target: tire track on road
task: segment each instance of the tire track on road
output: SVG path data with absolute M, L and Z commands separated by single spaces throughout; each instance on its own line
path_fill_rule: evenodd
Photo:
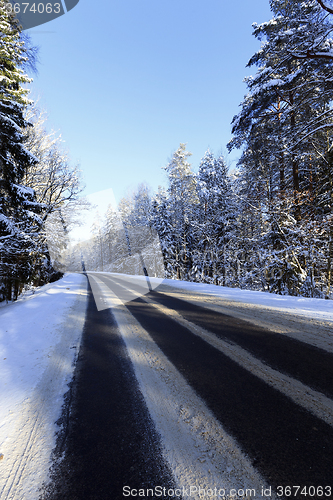
M 122 498 L 124 486 L 139 490 L 163 483 L 166 488 L 173 488 L 173 479 L 161 452 L 160 440 L 141 394 L 124 342 L 113 314 L 109 309 L 97 311 L 91 291 L 88 298 L 87 314 L 82 337 L 81 347 L 75 371 L 75 378 L 73 384 L 73 396 L 69 410 L 69 421 L 64 448 L 61 447 L 64 442 L 60 433 L 59 438 L 60 447 L 55 450 L 55 459 L 51 473 L 52 481 L 45 489 L 41 498 L 45 500 L 109 500 Z M 68 408 L 64 408 L 64 421 L 68 413 Z
M 190 322 L 173 309 L 170 309 L 156 302 L 146 295 L 143 299 L 163 313 L 172 317 L 179 323 L 214 347 L 219 350 L 247 370 L 274 388 L 278 390 L 287 396 L 297 404 L 301 406 L 331 426 L 333 426 L 333 400 L 325 396 L 321 393 L 312 389 L 298 381 L 266 365 L 236 344 L 225 341 L 208 331 Z
M 190 322 L 213 333 L 220 338 L 238 345 L 247 350 L 254 356 L 278 371 L 286 374 L 298 380 L 302 383 L 324 394 L 329 398 L 333 398 L 333 354 L 319 348 L 289 337 L 259 327 L 249 322 L 210 310 L 201 306 L 192 304 L 184 300 L 169 296 L 165 293 L 160 293 L 156 290 L 151 292 L 147 296 L 175 311 Z M 111 278 L 123 286 L 128 286 L 125 280 L 117 277 Z
M 187 381 L 205 401 L 224 427 L 237 439 L 244 451 L 250 455 L 255 465 L 271 484 L 278 485 L 300 484 L 305 485 L 322 484 L 330 478 L 333 461 L 333 429 L 328 425 L 304 410 L 278 391 L 274 390 L 262 381 L 198 337 L 194 336 L 188 329 L 178 324 L 141 299 L 137 299 L 125 305 L 126 306 Z
M 236 500 L 240 497 L 234 494 L 230 496 L 228 492 L 234 488 L 254 489 L 258 493 L 266 483 L 251 464 L 249 459 L 240 449 L 232 437 L 228 434 L 208 408 L 204 401 L 199 397 L 138 322 L 128 310 L 114 292 L 101 281 L 98 275 L 93 278 L 98 282 L 114 314 L 128 349 L 140 387 L 163 443 L 165 456 L 175 477 L 178 488 L 184 488 L 188 492 L 190 487 L 197 488 L 223 488 L 227 492 L 224 498 Z M 202 500 L 203 496 L 198 494 L 191 494 L 194 500 Z M 277 497 L 272 493 L 272 499 Z

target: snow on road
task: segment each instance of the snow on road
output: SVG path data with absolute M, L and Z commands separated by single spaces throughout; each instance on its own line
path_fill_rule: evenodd
M 196 283 L 169 279 L 155 278 L 149 277 L 153 290 L 159 285 L 171 287 L 186 292 L 192 292 L 203 295 L 207 295 L 226 302 L 238 302 L 244 305 L 256 305 L 262 308 L 271 308 L 282 313 L 295 313 L 313 319 L 333 321 L 333 301 L 314 298 L 298 297 L 294 297 L 287 295 L 277 295 L 261 291 L 255 291 L 225 287 L 202 283 Z M 123 275 L 119 274 L 122 279 L 126 279 L 130 283 L 137 284 L 142 282 L 142 288 L 148 290 L 146 284 L 147 280 L 145 276 L 137 276 Z M 118 273 L 109 273 L 116 277 Z
M 60 415 L 63 397 L 73 373 L 73 361 L 78 351 L 85 315 L 87 291 L 85 277 L 79 274 L 69 274 L 59 281 L 42 287 L 34 294 L 0 308 L 0 477 L 0 500 L 35 500 L 39 496 L 38 489 L 47 478 L 50 456 L 55 443 L 56 421 Z
M 121 333 L 125 341 L 143 395 L 150 413 L 162 440 L 164 456 L 174 476 L 178 490 L 190 492 L 192 500 L 201 500 L 205 495 L 212 496 L 210 491 L 220 491 L 220 497 L 237 500 L 244 495 L 238 495 L 232 491 L 260 491 L 264 484 L 267 489 L 265 481 L 255 469 L 249 460 L 239 448 L 233 438 L 227 433 L 203 401 L 190 386 L 138 322 L 129 312 L 118 297 L 95 274 L 88 277 L 95 293 L 101 292 L 108 306 L 112 308 Z M 272 494 L 271 499 L 277 498 Z
M 265 482 L 252 467 L 250 462 L 197 395 L 193 391 L 152 340 L 149 335 L 126 309 L 119 299 L 100 279 L 103 273 L 93 273 L 89 278 L 95 295 L 101 303 L 105 301 L 104 307 L 112 307 L 121 332 L 125 340 L 147 405 L 162 439 L 165 457 L 180 488 L 192 488 L 206 490 L 220 484 L 226 492 L 234 488 L 258 490 Z M 316 345 L 315 337 L 323 323 L 325 331 L 320 341 L 324 349 L 330 350 L 333 343 L 333 305 L 331 301 L 286 296 L 282 297 L 258 292 L 251 292 L 208 285 L 150 278 L 151 286 L 161 292 L 218 311 L 222 307 L 227 315 L 232 309 L 232 314 L 247 319 L 245 315 L 256 310 L 274 330 L 283 317 L 288 316 L 288 324 L 302 320 L 312 332 L 312 336 L 307 332 L 304 323 L 301 331 L 282 332 Z M 149 304 L 165 313 L 213 346 L 280 391 L 321 419 L 332 425 L 333 411 L 332 401 L 301 383 L 265 365 L 238 346 L 225 342 L 181 317 L 178 313 L 144 297 Z M 149 289 L 145 277 L 118 275 L 134 296 L 145 295 Z M 313 317 L 320 325 L 313 328 Z M 193 494 L 193 499 L 200 499 L 200 495 Z M 93 280 L 101 291 L 94 289 Z
M 63 397 L 73 373 L 73 362 L 78 352 L 85 316 L 87 292 L 86 278 L 80 274 L 68 274 L 60 281 L 40 288 L 37 292 L 14 303 L 0 306 L 0 500 L 37 500 L 38 489 L 47 478 L 51 452 L 55 444 L 56 421 L 60 415 Z M 257 484 L 260 480 L 245 458 L 239 453 L 233 442 L 207 413 L 205 406 L 179 378 L 174 368 L 153 345 L 139 325 L 128 325 L 126 334 L 128 347 L 140 360 L 142 372 L 138 376 L 143 387 L 144 377 L 152 374 L 153 366 L 165 378 L 146 385 L 156 389 L 149 399 L 153 402 L 158 394 L 164 394 L 164 401 L 173 401 L 168 410 L 175 415 L 169 415 L 169 423 L 163 416 L 166 409 L 159 406 L 160 398 L 149 408 L 169 448 L 169 459 L 178 464 L 175 468 L 177 479 L 184 486 L 192 478 L 195 484 L 207 484 L 206 479 L 215 475 L 217 469 L 221 467 L 221 455 L 225 455 L 223 465 L 228 473 L 224 479 L 228 487 L 232 484 Z M 248 318 L 255 323 L 281 327 L 281 332 L 315 344 L 319 342 L 321 347 L 331 351 L 333 347 L 333 301 L 276 295 L 179 281 L 150 278 L 152 287 L 159 290 L 207 307 Z M 146 277 L 121 276 L 128 281 L 129 289 L 133 283 L 142 285 L 142 295 L 148 292 Z M 109 305 L 119 303 L 115 297 L 104 289 L 103 295 Z M 197 459 L 191 466 L 191 456 L 186 452 L 197 445 Z M 174 435 L 168 427 L 171 418 L 175 418 Z M 142 353 L 133 347 L 136 342 L 142 343 Z M 128 316 L 118 312 L 122 316 L 123 326 L 128 322 Z M 184 450 L 180 453 L 181 445 L 173 448 L 175 442 L 184 443 Z M 239 474 L 240 469 L 247 470 L 246 478 Z M 179 384 L 176 388 L 171 382 L 176 378 Z M 215 453 L 210 442 L 211 438 L 215 444 Z M 178 397 L 182 388 L 183 399 Z M 282 324 L 288 322 L 288 327 Z
M 158 278 L 149 278 L 152 288 L 200 306 L 241 319 L 248 321 L 260 327 L 295 338 L 333 353 L 333 301 L 313 298 L 281 296 L 265 292 L 244 290 L 213 285 Z M 143 295 L 149 292 L 145 277 L 120 275 L 121 279 L 127 281 L 129 288 L 133 287 L 137 288 L 136 296 Z M 116 278 L 118 273 L 112 273 Z

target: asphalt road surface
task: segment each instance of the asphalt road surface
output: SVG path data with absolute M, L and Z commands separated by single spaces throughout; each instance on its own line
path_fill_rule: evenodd
M 98 274 L 98 278 L 118 297 L 188 384 L 195 392 L 269 485 L 279 498 L 331 498 L 333 489 L 333 427 L 326 421 L 296 402 L 283 391 L 269 384 L 246 366 L 242 365 L 179 322 L 167 311 L 176 311 L 186 321 L 209 332 L 229 345 L 236 345 L 268 367 L 306 386 L 327 398 L 333 398 L 333 354 L 292 338 L 259 328 L 251 323 L 190 303 L 155 289 L 140 298 L 140 287 L 117 275 Z M 171 489 L 177 487 L 172 470 L 163 453 L 163 443 L 150 414 L 136 378 L 134 368 L 111 308 L 98 311 L 93 296 L 90 292 L 82 343 L 72 386 L 67 396 L 61 424 L 53 469 L 53 482 L 42 496 L 50 500 L 104 500 L 124 498 L 123 487 L 128 484 L 137 489 L 161 484 Z M 290 496 L 288 487 L 301 486 L 300 490 L 292 489 Z

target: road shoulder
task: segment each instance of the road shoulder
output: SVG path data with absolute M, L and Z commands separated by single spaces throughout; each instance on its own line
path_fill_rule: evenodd
M 87 279 L 82 275 L 66 275 L 63 279 L 41 288 L 35 295 L 11 305 L 1 311 L 2 321 L 1 328 L 6 328 L 9 337 L 1 337 L 1 346 L 6 354 L 4 362 L 8 361 L 4 368 L 5 380 L 0 400 L 3 404 L 0 432 L 0 452 L 4 454 L 0 464 L 1 475 L 0 484 L 0 499 L 23 500 L 35 500 L 38 496 L 38 489 L 47 478 L 51 453 L 55 443 L 56 421 L 60 415 L 63 397 L 73 373 L 74 363 L 80 343 L 85 316 L 87 293 Z

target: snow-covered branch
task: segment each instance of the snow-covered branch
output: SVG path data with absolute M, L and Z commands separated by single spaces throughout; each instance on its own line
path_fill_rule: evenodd
M 323 0 L 317 0 L 318 3 L 323 9 L 331 14 L 333 14 L 333 6 L 327 3 L 327 1 Z
M 326 52 L 324 51 L 319 51 L 317 52 L 313 50 L 310 49 L 305 52 L 290 52 L 291 55 L 296 59 L 333 59 L 333 51 L 331 50 Z

